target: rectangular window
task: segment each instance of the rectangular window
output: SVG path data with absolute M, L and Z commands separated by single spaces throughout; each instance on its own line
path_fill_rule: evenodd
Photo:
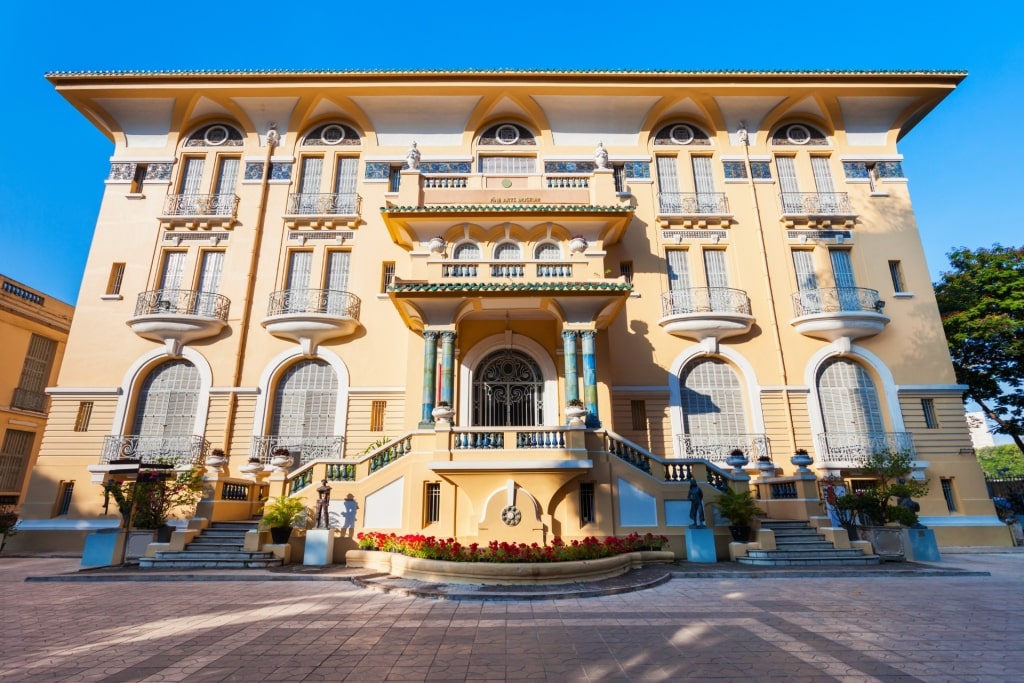
M 596 521 L 595 514 L 595 486 L 593 482 L 584 482 L 580 484 L 579 495 L 580 521 L 581 527 Z
M 662 213 L 677 214 L 682 212 L 682 198 L 680 194 L 676 156 L 658 156 L 656 160 L 656 169 L 659 192 L 659 208 Z
M 647 423 L 646 404 L 645 400 L 630 400 L 632 428 L 635 431 L 647 431 Z
M 19 383 L 13 394 L 11 403 L 12 407 L 37 412 L 45 412 L 47 402 L 44 390 L 48 382 L 57 347 L 57 342 L 38 335 L 32 334 L 30 340 L 29 347 L 25 358 Z
M 429 482 L 425 484 L 425 500 L 424 519 L 425 525 L 436 523 L 440 521 L 440 509 L 441 487 L 439 482 Z
M 925 399 L 921 399 L 921 404 L 925 420 L 926 427 L 929 429 L 935 429 L 939 428 L 939 424 L 935 410 L 934 399 L 927 398 Z
M 111 269 L 105 294 L 110 295 L 119 295 L 121 289 L 126 263 L 113 263 Z
M 669 283 L 669 288 L 672 292 L 689 290 L 690 286 L 688 263 L 688 254 L 686 249 L 671 249 L 666 252 L 666 260 L 667 272 Z
M 141 194 L 144 187 L 144 183 L 147 173 L 147 165 L 139 163 L 135 167 L 133 178 L 130 187 L 130 194 Z
M 532 174 L 536 173 L 536 158 L 531 156 L 484 156 L 480 158 L 480 172 L 486 174 L 498 175 L 521 174 Z
M 27 431 L 8 429 L 5 433 L 0 452 L 0 491 L 20 491 L 35 434 Z
M 624 279 L 627 284 L 633 284 L 634 270 L 633 270 L 633 261 L 620 262 L 620 274 Z
M 619 194 L 624 194 L 628 193 L 624 164 L 613 164 L 613 174 L 615 191 Z
M 78 432 L 84 432 L 88 431 L 89 425 L 94 404 L 92 401 L 84 401 L 79 403 L 76 419 L 74 426 L 73 431 Z
M 401 166 L 391 166 L 389 173 L 388 186 L 388 192 L 394 193 L 399 191 L 401 179 Z
M 950 478 L 940 478 L 941 489 L 949 512 L 957 512 L 957 507 L 953 487 L 953 480 Z
M 902 272 L 901 263 L 898 259 L 888 261 L 890 275 L 893 283 L 894 293 L 901 293 L 906 291 Z
M 370 431 L 379 432 L 384 431 L 384 420 L 386 405 L 386 401 L 380 400 L 374 400 L 371 404 Z
M 382 265 L 381 288 L 381 293 L 387 293 L 388 289 L 393 285 L 395 274 L 395 262 L 384 262 Z
M 70 510 L 75 482 L 73 480 L 69 481 L 61 481 L 58 488 L 58 493 L 54 508 L 54 516 L 63 516 L 68 514 Z

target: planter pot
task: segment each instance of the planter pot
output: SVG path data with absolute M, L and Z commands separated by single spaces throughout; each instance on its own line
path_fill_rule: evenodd
M 587 415 L 587 410 L 585 407 L 577 406 L 566 406 L 565 413 L 571 424 L 577 425 L 584 422 L 583 418 Z
M 293 529 L 290 525 L 285 527 L 270 527 L 270 532 L 273 543 L 277 545 L 287 544 Z
M 454 415 L 454 411 L 451 407 L 443 406 L 437 406 L 432 411 L 432 415 L 435 419 L 435 421 L 445 423 L 450 422 Z
M 859 540 L 870 542 L 876 554 L 884 561 L 905 561 L 906 555 L 903 538 L 902 528 L 897 526 L 856 526 L 856 534 Z
M 729 528 L 733 541 L 745 543 L 750 541 L 752 529 L 750 526 L 734 525 L 729 527 Z
M 170 525 L 160 525 L 155 531 L 154 536 L 155 543 L 169 543 L 174 531 L 174 527 Z

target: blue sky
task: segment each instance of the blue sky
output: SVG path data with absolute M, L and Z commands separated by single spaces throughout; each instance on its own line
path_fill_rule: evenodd
M 0 26 L 0 73 L 3 77 L 10 123 L 3 137 L 11 151 L 21 147 L 15 136 L 35 137 L 37 155 L 9 154 L 0 167 L 0 272 L 68 302 L 75 303 L 113 146 L 56 93 L 44 76 L 48 71 L 248 69 L 463 69 L 848 70 L 968 70 L 965 82 L 905 138 L 900 147 L 933 281 L 948 265 L 945 254 L 956 246 L 976 247 L 1024 243 L 1024 227 L 1017 216 L 1021 189 L 1024 146 L 1017 117 L 1024 108 L 1024 13 L 1019 2 L 983 0 L 966 5 L 947 2 L 847 3 L 838 12 L 737 4 L 702 15 L 694 5 L 659 0 L 648 4 L 598 1 L 586 3 L 521 2 L 514 5 L 473 5 L 470 13 L 438 4 L 392 0 L 381 17 L 373 17 L 374 4 L 304 3 L 298 12 L 281 3 L 208 4 L 188 0 L 170 5 L 139 3 L 106 11 L 88 3 L 11 3 Z

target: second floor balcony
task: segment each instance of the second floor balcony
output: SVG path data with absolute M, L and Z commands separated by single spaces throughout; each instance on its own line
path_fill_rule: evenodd
M 304 352 L 312 353 L 317 345 L 327 340 L 349 336 L 358 330 L 361 301 L 358 296 L 346 291 L 318 289 L 292 289 L 273 292 L 269 297 L 267 316 L 261 323 L 271 334 L 303 344 Z
M 270 464 L 275 452 L 282 449 L 287 451 L 294 461 L 292 467 L 297 467 L 318 460 L 340 460 L 343 456 L 344 436 L 322 436 L 300 435 L 296 436 L 280 435 L 261 435 L 253 437 L 250 449 L 250 460 L 257 460 L 266 465 Z
M 361 197 L 354 193 L 294 193 L 289 195 L 288 202 L 284 218 L 288 228 L 322 228 L 326 229 L 353 228 L 359 223 L 361 204 Z
M 45 393 L 21 388 L 14 388 L 11 400 L 11 407 L 32 412 L 43 413 L 47 412 L 48 398 Z
M 907 452 L 913 457 L 916 453 L 911 433 L 905 432 L 867 432 L 825 432 L 817 434 L 817 468 L 825 469 L 858 468 L 864 465 L 868 457 L 876 453 L 889 451 L 894 452 Z
M 788 228 L 798 225 L 810 227 L 826 227 L 834 225 L 852 227 L 857 217 L 850 203 L 848 194 L 841 192 L 782 192 L 780 198 L 782 220 Z
M 793 294 L 792 299 L 795 317 L 790 322 L 800 334 L 833 342 L 843 337 L 849 340 L 875 335 L 881 332 L 890 321 L 883 313 L 885 302 L 880 299 L 877 290 L 852 287 L 806 289 Z
M 240 198 L 233 194 L 173 194 L 166 197 L 160 221 L 162 226 L 166 228 L 184 227 L 193 229 L 232 228 L 237 219 Z
M 751 462 L 756 462 L 760 456 L 770 456 L 768 440 L 766 434 L 750 433 L 729 433 L 701 434 L 688 433 L 677 435 L 678 456 L 684 458 L 702 459 L 712 463 L 724 464 L 726 460 L 734 451 L 739 450 Z
M 196 435 L 172 436 L 140 435 L 111 435 L 105 437 L 100 462 L 105 465 L 120 463 L 137 463 L 142 466 L 151 465 L 172 466 L 178 468 L 192 466 L 202 466 L 209 451 L 210 444 L 204 437 Z
M 727 196 L 723 193 L 700 193 L 660 192 L 658 196 L 658 219 L 662 227 L 724 227 L 728 225 L 732 219 Z
M 126 322 L 135 333 L 144 338 L 176 346 L 219 334 L 227 324 L 230 300 L 219 294 L 193 290 L 171 289 L 145 291 L 138 295 L 133 316 Z
M 712 340 L 716 346 L 721 339 L 747 334 L 756 319 L 752 314 L 749 298 L 745 291 L 731 288 L 708 287 L 671 290 L 662 294 L 662 317 L 658 324 L 672 335 L 699 341 Z

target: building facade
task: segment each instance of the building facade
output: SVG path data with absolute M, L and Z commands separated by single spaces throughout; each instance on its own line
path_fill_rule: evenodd
M 0 274 L 0 347 L 3 351 L 0 361 L 0 509 L 15 510 L 24 503 L 28 477 L 39 451 L 49 410 L 49 400 L 44 390 L 56 383 L 74 310 L 71 305 L 53 298 L 12 278 Z
M 116 523 L 104 510 L 100 485 L 111 461 L 169 459 L 200 464 L 215 449 L 214 491 L 200 509 L 212 517 L 249 516 L 244 502 L 283 492 L 313 499 L 320 480 L 327 479 L 338 502 L 351 492 L 361 508 L 355 529 L 525 541 L 650 531 L 668 534 L 679 550 L 688 524 L 686 482 L 696 478 L 709 493 L 743 473 L 724 462 L 737 449 L 752 465 L 767 459 L 781 484 L 797 470 L 789 457 L 806 449 L 818 475 L 858 486 L 858 463 L 877 450 L 909 451 L 931 488 L 920 513 L 942 544 L 1007 544 L 978 469 L 930 283 L 897 142 L 962 80 L 963 73 L 409 73 L 50 74 L 54 87 L 113 141 L 111 165 L 63 371 L 52 395 L 54 413 L 23 514 L 39 545 L 63 543 L 62 523 L 84 529 Z M 77 482 L 63 521 L 52 513 L 66 481 Z M 92 406 L 86 429 L 71 429 L 84 404 Z

